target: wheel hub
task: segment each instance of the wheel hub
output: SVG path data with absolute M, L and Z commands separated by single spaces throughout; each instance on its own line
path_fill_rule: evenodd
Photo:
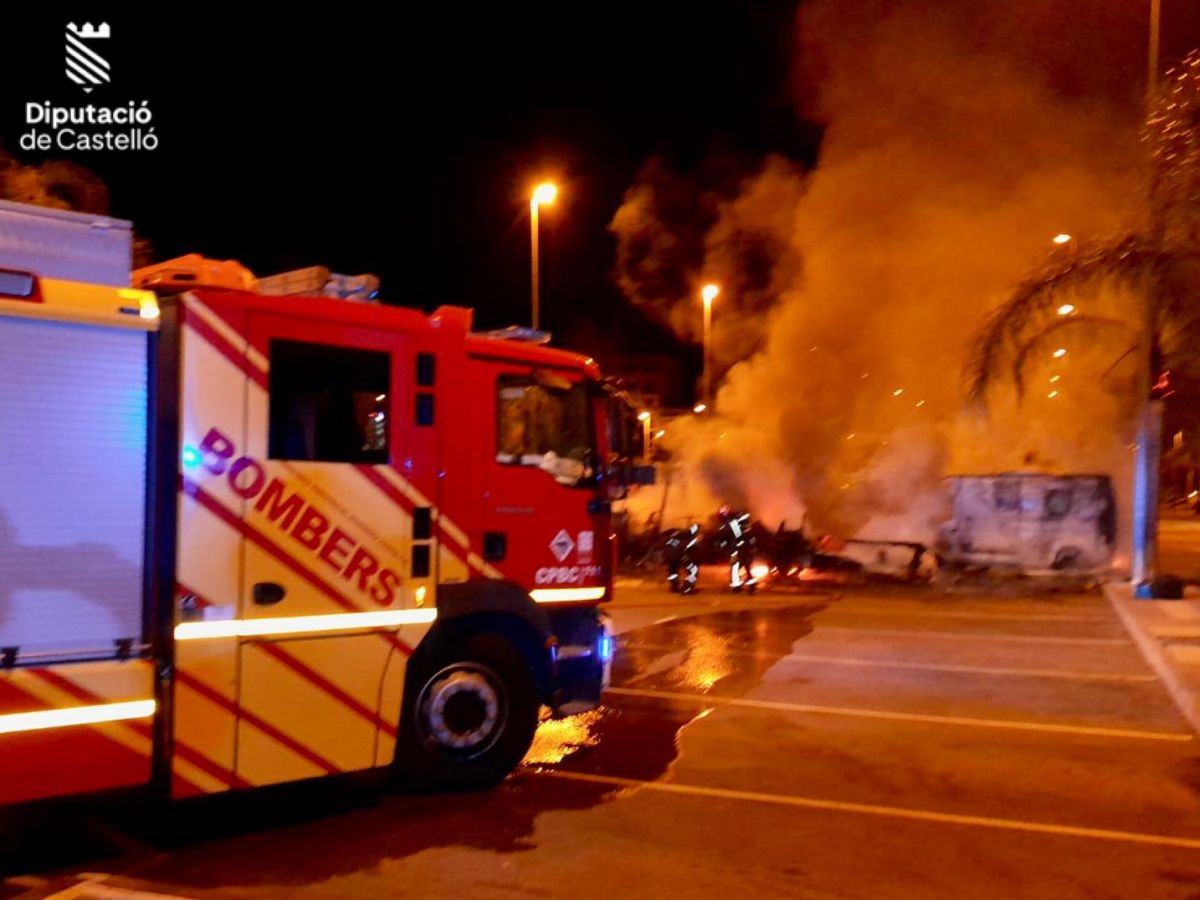
M 425 687 L 421 708 L 423 723 L 427 726 L 429 738 L 436 744 L 448 750 L 481 752 L 495 740 L 501 718 L 501 700 L 494 683 L 481 671 L 465 667 L 457 667 L 439 672 Z

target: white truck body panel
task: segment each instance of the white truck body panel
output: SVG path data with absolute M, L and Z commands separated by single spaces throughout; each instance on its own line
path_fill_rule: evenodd
M 32 272 L 44 277 L 124 287 L 130 284 L 132 234 L 129 221 L 102 216 L 52 209 L 0 200 L 0 267 Z

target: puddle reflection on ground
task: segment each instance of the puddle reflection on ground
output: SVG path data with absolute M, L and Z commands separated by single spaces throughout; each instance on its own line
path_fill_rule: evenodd
M 339 779 L 182 803 L 145 817 L 140 805 L 118 805 L 72 812 L 0 813 L 0 833 L 6 837 L 0 874 L 65 873 L 83 868 L 132 873 L 140 879 L 200 891 L 226 886 L 258 887 L 308 883 L 347 874 L 437 847 L 462 846 L 510 853 L 532 849 L 537 818 L 547 812 L 592 808 L 621 793 L 607 786 L 545 778 L 539 772 L 557 769 L 645 780 L 661 778 L 679 755 L 679 736 L 687 724 L 712 712 L 700 706 L 610 694 L 601 709 L 565 719 L 543 721 L 524 764 L 499 788 L 486 792 L 443 795 L 396 795 L 380 789 L 377 782 Z M 823 606 L 812 604 L 716 613 L 652 625 L 621 636 L 612 685 L 737 696 L 757 686 L 767 670 L 812 628 L 811 616 Z

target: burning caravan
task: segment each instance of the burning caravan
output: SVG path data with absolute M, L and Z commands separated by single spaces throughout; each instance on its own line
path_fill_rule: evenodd
M 952 488 L 952 517 L 939 528 L 937 547 L 939 564 L 952 568 L 984 567 L 1012 568 L 1029 573 L 1054 571 L 1097 572 L 1109 567 L 1116 536 L 1116 509 L 1111 482 L 1107 475 L 1053 475 L 1030 473 L 1005 473 L 994 475 L 967 475 L 948 478 Z

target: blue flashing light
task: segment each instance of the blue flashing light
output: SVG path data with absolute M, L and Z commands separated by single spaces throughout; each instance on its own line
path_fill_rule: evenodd
M 189 446 L 184 446 L 182 450 L 182 463 L 185 468 L 193 468 L 202 462 L 202 455 L 195 447 Z
M 613 639 L 610 635 L 604 634 L 598 639 L 598 653 L 601 661 L 606 663 L 612 658 L 614 646 Z

